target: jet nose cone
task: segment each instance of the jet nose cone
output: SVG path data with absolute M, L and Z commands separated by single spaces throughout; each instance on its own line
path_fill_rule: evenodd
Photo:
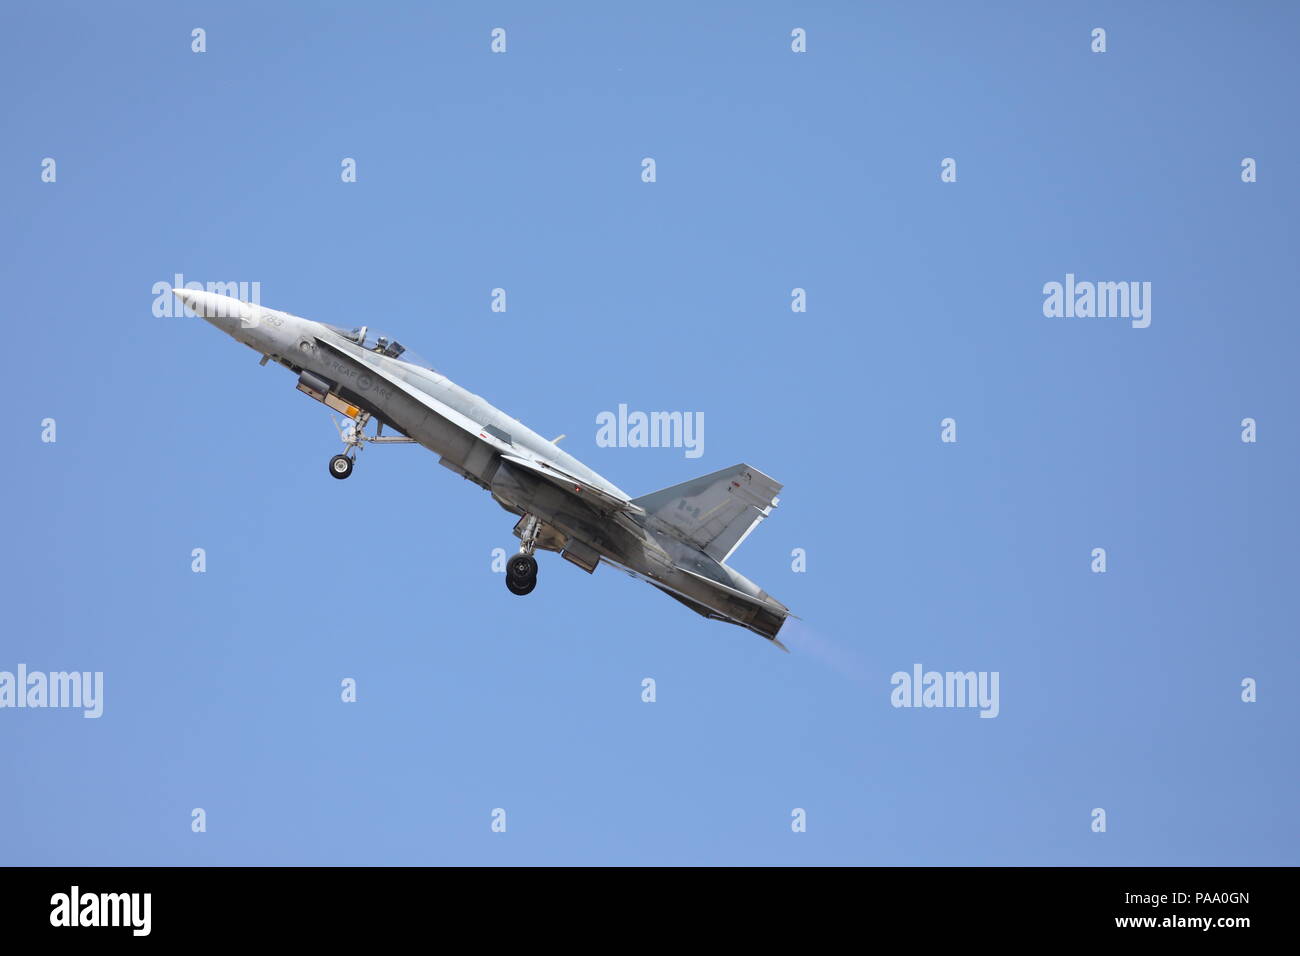
M 180 301 L 185 306 L 193 308 L 197 313 L 202 314 L 202 310 L 199 298 L 199 294 L 193 290 L 182 288 L 173 288 L 171 291 Z
M 238 299 L 208 291 L 184 288 L 173 288 L 172 292 L 182 303 L 200 317 L 207 319 L 227 319 L 244 318 L 248 313 L 248 306 Z

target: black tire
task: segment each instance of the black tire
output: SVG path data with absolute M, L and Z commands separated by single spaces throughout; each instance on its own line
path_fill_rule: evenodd
M 536 586 L 537 580 L 535 576 L 525 580 L 517 580 L 507 575 L 506 578 L 506 584 L 508 589 L 513 594 L 521 596 L 526 595 L 532 592 Z
M 349 477 L 353 469 L 353 463 L 352 459 L 343 454 L 339 454 L 332 457 L 329 462 L 329 473 L 336 479 L 345 479 Z
M 535 581 L 538 570 L 537 560 L 531 555 L 520 553 L 513 556 L 508 560 L 506 571 L 507 577 L 518 582 Z

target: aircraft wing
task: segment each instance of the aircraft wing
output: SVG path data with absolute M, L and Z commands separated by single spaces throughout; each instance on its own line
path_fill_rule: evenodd
M 478 423 L 424 391 L 412 386 L 397 376 L 393 375 L 363 354 L 355 354 L 317 336 L 315 341 L 320 346 L 354 364 L 359 365 L 422 404 L 440 416 L 503 452 L 511 450 L 511 446 L 491 435 L 484 432 L 482 424 Z
M 643 516 L 644 511 L 629 499 L 611 494 L 565 472 L 546 460 L 540 458 L 530 459 L 522 457 L 517 454 L 501 454 L 504 460 L 533 472 L 573 495 L 584 498 L 590 503 L 606 511 L 625 511 Z
M 643 510 L 628 499 L 611 494 L 569 474 L 543 458 L 525 456 L 520 449 L 498 438 L 477 422 L 426 392 L 411 385 L 386 370 L 363 354 L 356 354 L 317 336 L 316 342 L 331 352 L 365 368 L 376 376 L 418 401 L 436 414 L 492 447 L 505 461 L 534 473 L 571 494 L 606 511 L 626 511 L 636 514 L 644 514 Z

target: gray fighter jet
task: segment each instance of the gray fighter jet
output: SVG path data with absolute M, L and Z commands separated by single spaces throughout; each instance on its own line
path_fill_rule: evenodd
M 505 581 L 512 594 L 527 595 L 537 584 L 536 549 L 552 551 L 590 574 L 602 560 L 652 585 L 703 616 L 748 628 L 785 650 L 777 638 L 789 609 L 725 563 L 757 524 L 775 508 L 781 484 L 744 463 L 634 499 L 556 446 L 483 399 L 450 381 L 393 339 L 361 327 L 347 330 L 207 291 L 175 288 L 174 293 L 191 311 L 262 355 L 261 365 L 273 361 L 297 375 L 297 389 L 345 416 L 339 429 L 345 450 L 329 461 L 329 474 L 343 480 L 352 473 L 358 452 L 366 443 L 416 442 L 437 454 L 442 465 L 487 490 L 504 509 L 520 517 L 513 530 L 521 542 L 518 552 L 507 561 Z M 376 434 L 365 431 L 373 420 Z

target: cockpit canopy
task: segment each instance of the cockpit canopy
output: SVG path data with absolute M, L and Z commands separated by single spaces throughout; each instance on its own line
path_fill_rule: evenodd
M 414 365 L 432 370 L 433 366 L 421 356 L 410 351 L 394 338 L 388 335 L 372 331 L 368 326 L 362 326 L 348 330 L 333 326 L 328 326 L 343 337 L 373 352 Z

